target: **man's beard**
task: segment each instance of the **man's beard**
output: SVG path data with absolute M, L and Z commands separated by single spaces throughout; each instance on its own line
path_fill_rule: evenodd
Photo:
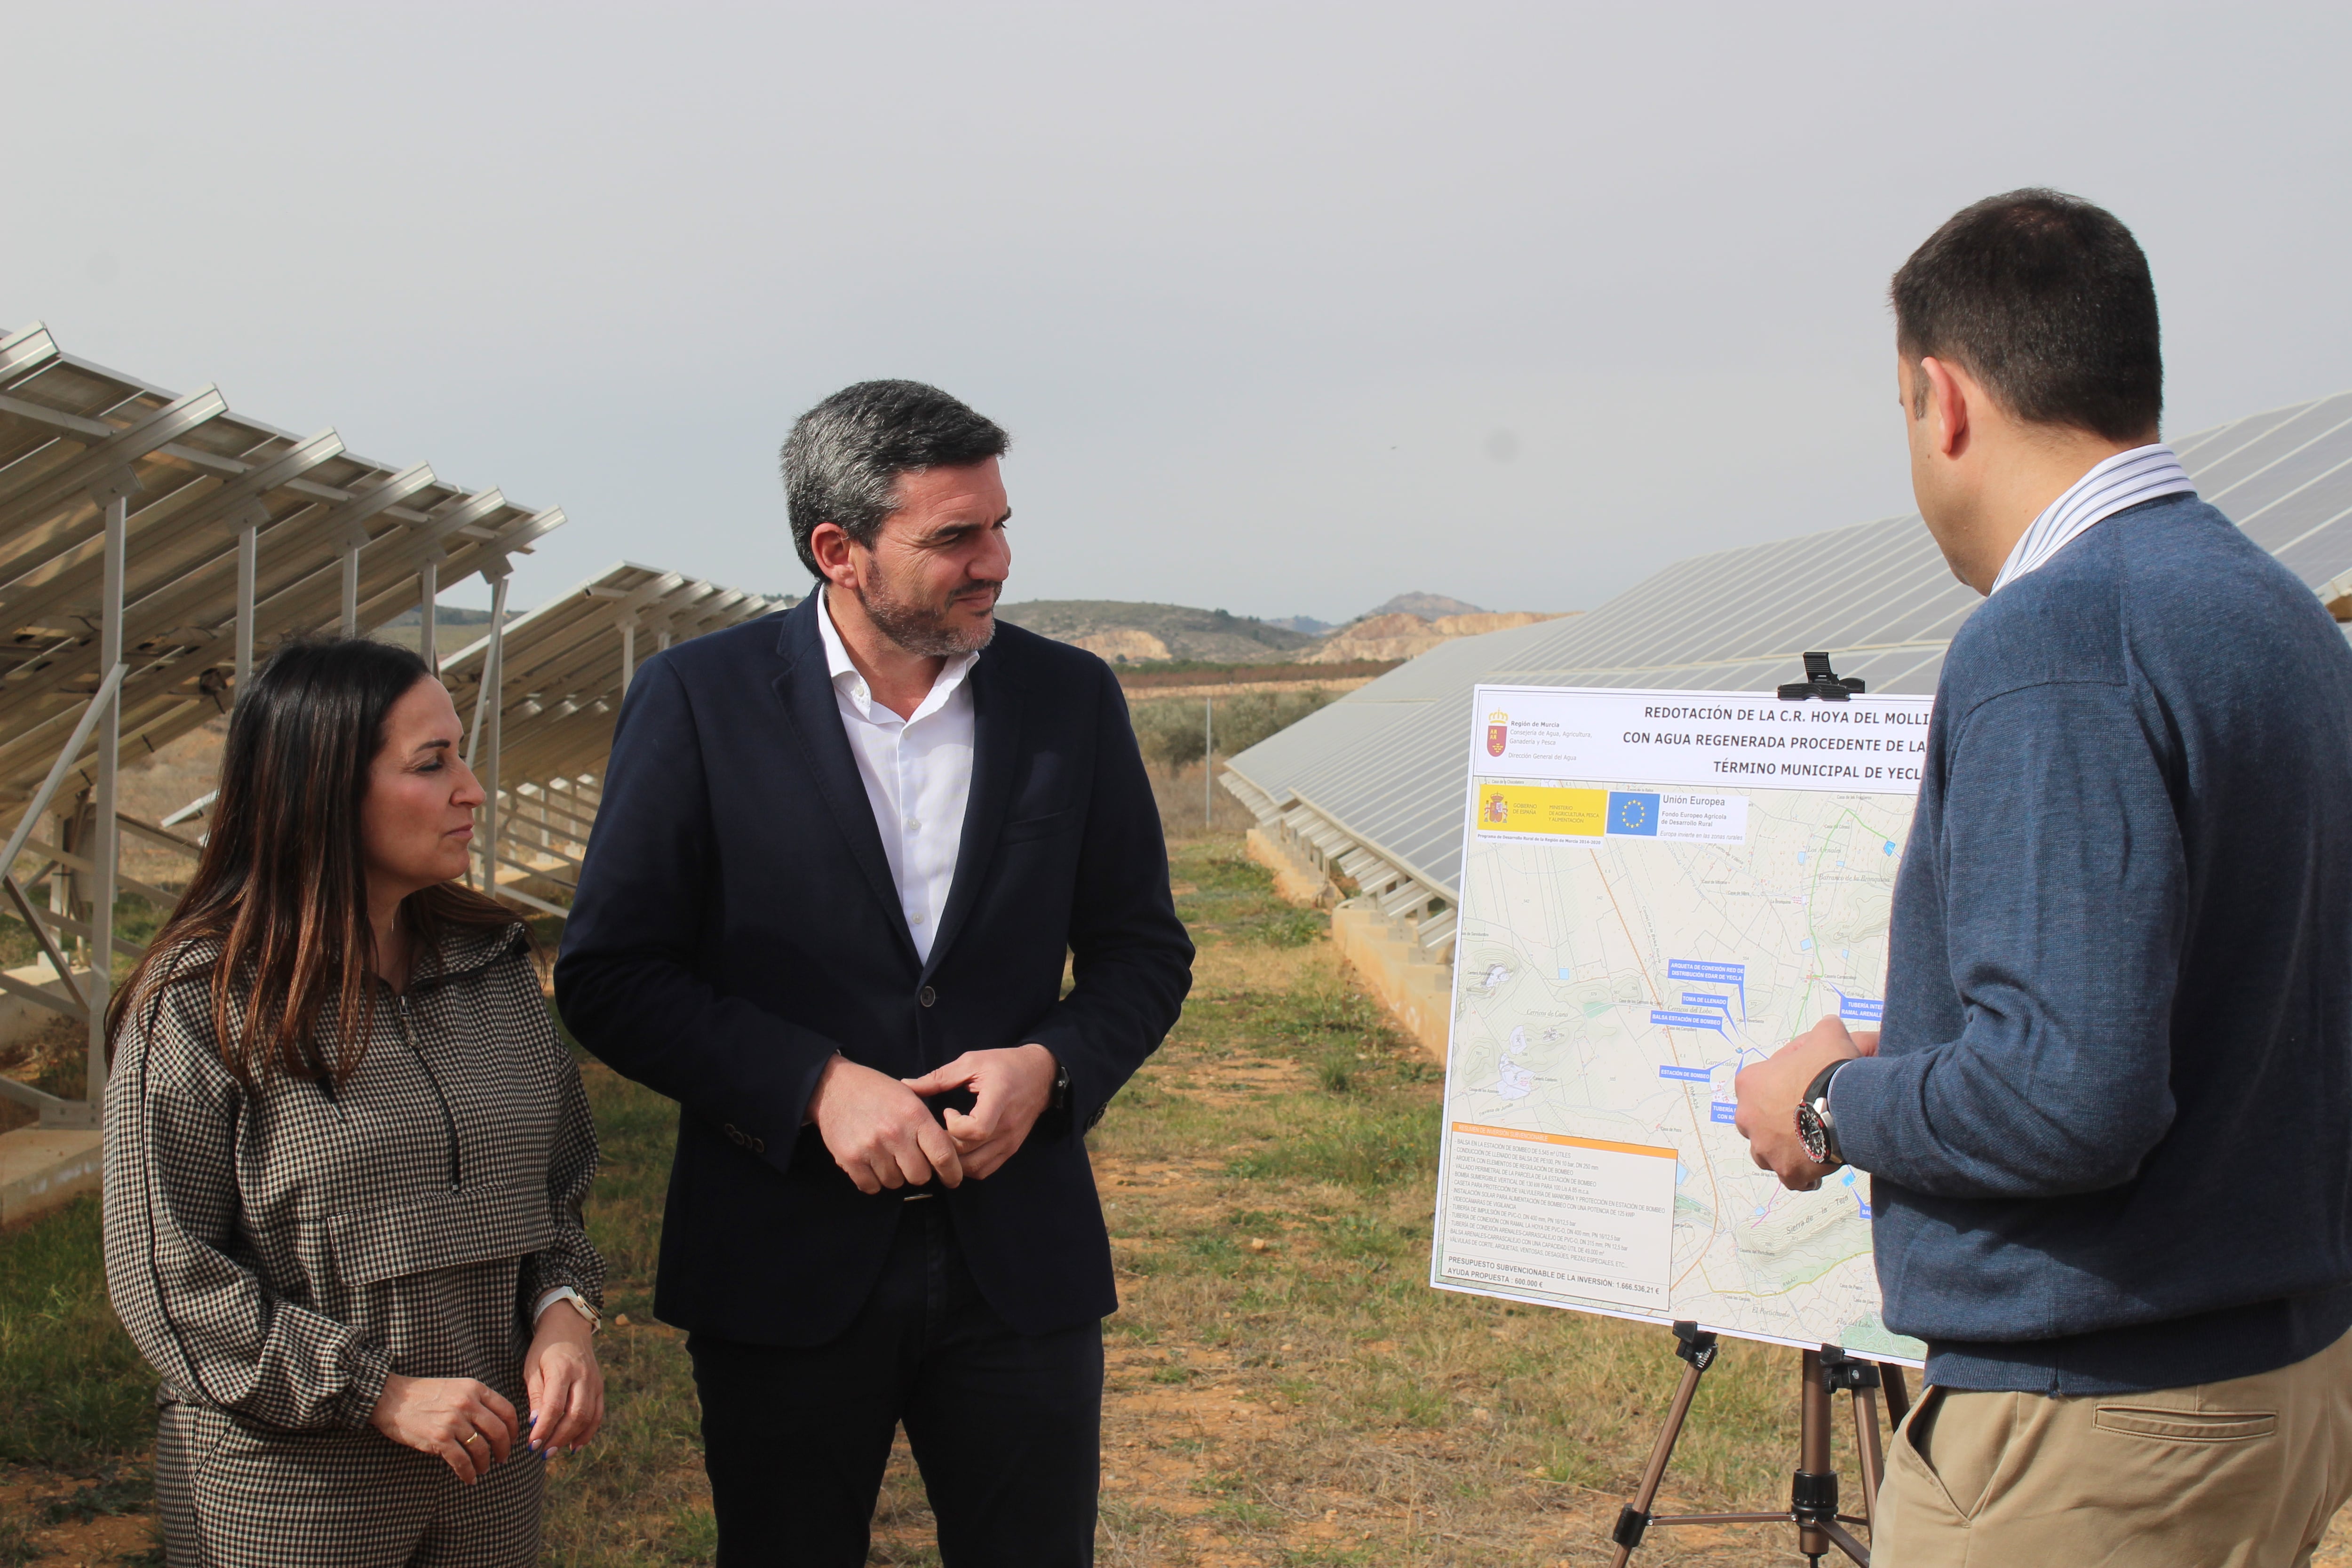
M 935 610 L 893 595 L 887 584 L 877 580 L 870 588 L 861 583 L 855 592 L 867 617 L 887 637 L 908 652 L 924 657 L 950 658 L 979 652 L 992 641 L 996 625 L 992 614 L 976 627 L 960 628 L 948 624 L 955 605 L 952 600 L 945 609 Z

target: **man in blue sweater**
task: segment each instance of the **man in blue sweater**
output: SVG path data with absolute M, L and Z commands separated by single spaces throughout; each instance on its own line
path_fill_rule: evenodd
M 1844 1162 L 1872 1174 L 1876 1264 L 1888 1326 L 1927 1341 L 1928 1384 L 1890 1459 L 1873 1552 L 1878 1566 L 2300 1564 L 2352 1488 L 2352 651 L 2310 591 L 2197 495 L 2158 432 L 2162 386 L 2156 296 L 2144 256 L 2125 226 L 2098 207 L 2048 191 L 2019 191 L 1958 213 L 1911 257 L 1893 280 L 1903 399 L 1919 510 L 1957 576 L 1990 597 L 1952 641 L 1940 678 L 1916 816 L 1895 894 L 1884 1034 L 1852 1036 L 1832 1017 L 1740 1076 L 1738 1123 L 1758 1162 L 1802 1190 Z

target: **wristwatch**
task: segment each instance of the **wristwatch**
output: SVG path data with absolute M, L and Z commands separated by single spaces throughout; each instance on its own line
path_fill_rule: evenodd
M 1841 1166 L 1845 1163 L 1838 1144 L 1829 1099 L 1831 1084 L 1836 1073 L 1853 1058 L 1849 1058 L 1832 1063 L 1822 1070 L 1805 1090 L 1796 1109 L 1796 1128 L 1810 1157 L 1817 1163 Z
M 601 1331 L 602 1321 L 601 1313 L 575 1289 L 570 1286 L 562 1286 L 545 1291 L 536 1303 L 533 1317 L 534 1325 L 544 1313 L 558 1302 L 568 1302 L 587 1323 L 593 1334 Z
M 1051 1093 L 1049 1109 L 1058 1110 L 1066 1108 L 1068 1104 L 1071 1086 L 1068 1070 L 1055 1056 L 1056 1076 Z

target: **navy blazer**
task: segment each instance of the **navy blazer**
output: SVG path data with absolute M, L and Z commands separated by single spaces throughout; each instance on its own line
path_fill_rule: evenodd
M 803 1119 L 816 1079 L 835 1052 L 896 1077 L 916 1077 L 969 1050 L 1043 1043 L 1068 1072 L 1069 1110 L 1043 1116 L 1020 1151 L 994 1173 L 943 1194 L 976 1285 L 1017 1331 L 1043 1333 L 1116 1310 L 1110 1253 L 1083 1135 L 1176 1020 L 1190 984 L 1191 944 L 1173 910 L 1159 813 L 1115 677 L 1096 656 L 1003 624 L 968 677 L 976 709 L 973 772 L 955 875 L 928 963 L 913 946 L 830 681 L 812 596 L 793 610 L 683 643 L 638 668 L 618 720 L 601 805 L 554 976 L 559 1009 L 580 1043 L 624 1074 L 681 1103 L 660 1253 L 655 1311 L 678 1327 L 738 1342 L 810 1346 L 846 1328 L 876 1281 L 903 1211 L 900 1194 L 861 1194 Z

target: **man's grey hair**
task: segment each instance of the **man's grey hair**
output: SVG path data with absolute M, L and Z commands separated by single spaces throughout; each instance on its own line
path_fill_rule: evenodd
M 856 384 L 825 398 L 797 419 L 781 450 L 781 463 L 791 531 L 798 554 L 814 576 L 823 577 L 810 545 L 811 533 L 821 522 L 835 522 L 855 542 L 869 550 L 896 506 L 893 489 L 899 475 L 933 468 L 967 466 L 1005 454 L 1011 439 L 1004 430 L 953 396 L 927 384 L 907 380 L 879 380 Z

